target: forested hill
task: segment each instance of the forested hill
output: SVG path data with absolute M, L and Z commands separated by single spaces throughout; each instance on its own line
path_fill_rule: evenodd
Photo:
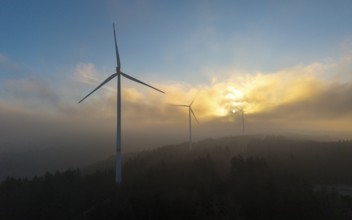
M 280 137 L 258 137 L 246 137 L 224 138 L 217 140 L 207 140 L 194 144 L 194 149 L 188 149 L 187 144 L 162 147 L 154 150 L 138 153 L 125 157 L 123 168 L 123 184 L 117 187 L 114 182 L 114 173 L 111 161 L 106 170 L 101 163 L 99 171 L 83 175 L 80 170 L 69 170 L 62 172 L 50 173 L 30 179 L 8 178 L 0 184 L 0 219 L 289 219 L 352 219 L 352 198 L 319 188 L 314 187 L 316 183 L 350 181 L 349 170 L 333 175 L 333 170 L 351 166 L 347 160 L 351 144 L 350 142 L 332 142 L 328 143 L 291 140 Z M 315 176 L 307 175 L 320 169 L 317 165 L 336 162 L 341 162 Z
M 207 139 L 193 144 L 193 148 L 189 150 L 188 143 L 161 147 L 153 150 L 135 153 L 131 153 L 124 155 L 123 163 L 128 165 L 132 161 L 135 163 L 141 163 L 144 167 L 148 167 L 155 163 L 162 161 L 168 162 L 188 160 L 192 160 L 201 157 L 209 156 L 214 161 L 217 171 L 222 174 L 228 173 L 229 169 L 230 159 L 234 156 L 240 155 L 245 158 L 250 157 L 257 157 L 265 159 L 271 168 L 283 171 L 288 171 L 298 173 L 310 181 L 315 184 L 343 184 L 352 185 L 352 173 L 348 171 L 352 170 L 352 140 L 329 141 L 331 142 L 288 138 L 281 136 L 272 136 L 252 135 L 250 136 L 244 136 L 226 137 L 215 139 Z M 113 156 L 105 160 L 83 168 L 82 173 L 91 173 L 97 170 L 113 169 L 114 165 L 114 157 Z

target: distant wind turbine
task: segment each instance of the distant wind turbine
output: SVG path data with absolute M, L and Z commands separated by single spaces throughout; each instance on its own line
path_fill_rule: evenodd
M 195 115 L 195 114 L 192 109 L 192 105 L 195 99 L 195 97 L 189 105 L 174 105 L 172 106 L 187 107 L 189 110 L 189 149 L 192 149 L 192 130 L 191 121 L 192 123 L 191 114 L 192 114 L 195 119 L 197 123 L 199 123 Z
M 244 109 L 242 108 L 237 107 L 234 111 L 235 113 L 238 112 L 241 114 L 242 126 L 242 135 L 246 134 L 245 133 L 245 128 L 244 113 Z
M 165 94 L 166 93 L 162 91 L 139 80 L 122 72 L 121 71 L 121 67 L 119 54 L 117 45 L 115 29 L 115 25 L 113 23 L 113 28 L 115 47 L 116 59 L 117 63 L 116 72 L 110 76 L 91 92 L 78 102 L 80 103 L 97 90 L 105 84 L 117 76 L 117 128 L 116 149 L 116 175 L 115 180 L 117 184 L 121 184 L 121 160 L 122 162 L 121 153 L 121 147 L 122 149 L 121 142 L 121 79 L 120 81 L 121 75 L 126 78 L 131 80 L 149 87 L 155 90 Z
M 242 135 L 243 139 L 242 139 L 244 142 L 241 141 L 240 143 L 240 147 L 241 145 L 243 155 L 246 157 L 248 156 L 248 142 L 247 144 L 244 137 L 245 131 L 245 125 L 244 112 L 244 108 L 240 106 L 236 106 L 233 111 L 233 113 L 238 114 L 236 115 L 240 114 L 241 118 L 242 126 Z
M 242 135 L 246 134 L 245 133 L 245 127 L 244 114 L 244 110 L 242 109 L 240 109 L 241 114 L 242 118 L 241 116 L 242 120 Z

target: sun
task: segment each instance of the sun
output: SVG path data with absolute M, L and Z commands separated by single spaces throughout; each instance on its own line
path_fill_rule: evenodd
M 227 101 L 227 108 L 228 108 L 230 112 L 235 113 L 237 112 L 245 107 L 245 97 L 244 93 L 240 90 L 232 86 L 228 86 L 227 91 L 227 93 L 225 97 Z

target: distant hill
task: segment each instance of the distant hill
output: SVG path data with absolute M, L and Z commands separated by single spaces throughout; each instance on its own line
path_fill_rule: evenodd
M 229 159 L 234 156 L 239 155 L 246 157 L 258 157 L 265 158 L 270 166 L 274 167 L 275 169 L 288 170 L 299 173 L 313 182 L 321 184 L 352 184 L 352 175 L 347 171 L 352 170 L 352 141 L 348 140 L 340 141 L 314 141 L 306 139 L 304 136 L 293 138 L 289 138 L 282 136 L 248 135 L 244 136 L 232 136 L 219 138 L 207 139 L 193 143 L 193 149 L 188 149 L 188 142 L 178 144 L 165 146 L 140 152 L 132 153 L 127 153 L 123 155 L 123 162 L 125 165 L 129 161 L 137 158 L 147 161 L 167 161 L 193 159 L 208 155 L 214 160 L 218 170 L 225 175 L 228 170 Z M 85 148 L 85 146 L 79 146 L 69 149 L 64 147 L 51 149 L 47 148 L 40 150 L 16 153 L 12 153 L 0 154 L 0 180 L 3 180 L 6 176 L 21 177 L 32 177 L 36 175 L 42 175 L 47 171 L 52 172 L 65 169 L 82 167 L 82 173 L 85 174 L 93 173 L 97 170 L 108 170 L 114 168 L 114 155 L 104 159 L 106 152 L 97 152 L 97 148 Z
M 225 174 L 228 170 L 229 160 L 234 156 L 240 155 L 244 157 L 258 157 L 266 159 L 270 166 L 283 172 L 287 171 L 299 173 L 311 181 L 318 184 L 352 184 L 352 173 L 348 171 L 352 170 L 352 140 L 334 141 L 315 141 L 303 139 L 294 139 L 281 136 L 247 135 L 249 136 L 235 136 L 212 139 L 206 139 L 193 144 L 193 149 L 188 149 L 188 143 L 184 143 L 166 146 L 147 151 L 125 154 L 123 160 L 124 165 L 131 160 L 137 159 L 147 161 L 150 163 L 161 161 L 168 161 L 194 159 L 209 155 L 214 161 L 217 167 L 218 171 Z M 108 170 L 114 168 L 114 155 L 104 160 L 87 166 L 82 169 L 82 173 L 92 173 L 98 170 Z

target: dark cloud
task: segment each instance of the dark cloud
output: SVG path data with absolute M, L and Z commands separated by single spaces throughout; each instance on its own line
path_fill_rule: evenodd
M 331 84 L 324 87 L 319 93 L 315 93 L 311 96 L 305 98 L 301 100 L 297 100 L 293 102 L 285 103 L 279 105 L 267 112 L 258 113 L 253 115 L 253 117 L 261 117 L 269 119 L 284 119 L 311 120 L 331 120 L 336 119 L 347 116 L 352 116 L 352 82 L 342 83 L 335 83 L 337 82 Z

